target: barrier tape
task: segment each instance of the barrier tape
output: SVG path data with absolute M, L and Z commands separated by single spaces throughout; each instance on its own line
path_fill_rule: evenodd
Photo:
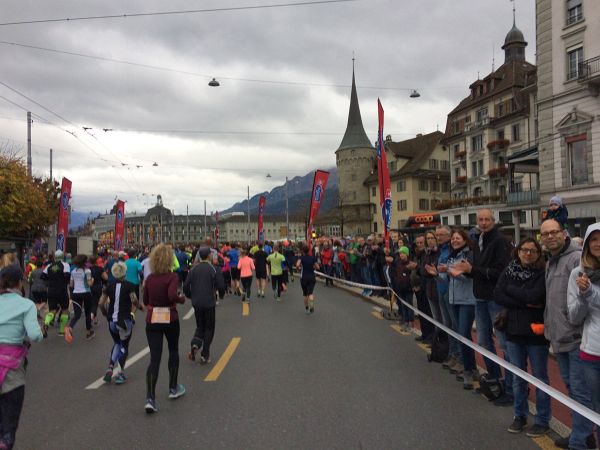
M 389 291 L 405 305 L 419 316 L 424 318 L 457 340 L 516 375 L 543 391 L 559 402 L 596 424 L 600 427 L 600 414 L 577 402 L 571 398 L 528 373 L 508 362 L 495 354 L 448 328 L 444 325 L 404 300 L 389 286 L 382 287 L 351 282 L 338 278 L 332 277 L 321 272 L 315 271 L 316 274 L 322 277 L 327 278 L 352 286 L 360 287 L 365 289 Z

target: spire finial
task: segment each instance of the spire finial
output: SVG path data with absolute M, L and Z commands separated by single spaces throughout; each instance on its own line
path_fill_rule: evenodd
M 353 49 L 352 55 L 353 69 L 353 73 L 354 71 L 355 57 L 355 53 Z
M 513 12 L 513 26 L 516 26 L 516 0 L 510 0 L 513 4 L 512 10 Z

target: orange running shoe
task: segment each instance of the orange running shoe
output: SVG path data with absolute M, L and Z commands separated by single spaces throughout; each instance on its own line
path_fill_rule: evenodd
M 72 344 L 73 340 L 72 332 L 72 328 L 68 326 L 64 328 L 64 334 L 65 340 L 68 344 Z

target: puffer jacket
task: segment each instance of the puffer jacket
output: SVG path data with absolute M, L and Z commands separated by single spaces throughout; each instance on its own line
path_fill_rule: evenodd
M 550 342 L 553 352 L 568 352 L 580 346 L 582 334 L 582 325 L 573 325 L 569 320 L 567 314 L 567 294 L 570 275 L 574 268 L 579 266 L 581 255 L 581 247 L 567 239 L 564 247 L 560 254 L 549 259 L 546 268 L 546 306 L 544 314 L 545 336 Z
M 473 292 L 473 279 L 462 275 L 455 277 L 448 275 L 449 281 L 449 303 L 456 305 L 476 305 L 476 299 Z M 473 261 L 473 252 L 470 248 L 465 246 L 460 251 L 451 253 L 448 259 L 448 268 L 452 267 L 456 263 L 465 260 L 469 261 L 472 265 Z
M 577 326 L 583 325 L 582 338 L 580 348 L 583 352 L 591 355 L 600 356 L 600 283 L 591 283 L 591 287 L 584 292 L 580 292 L 576 283 L 576 279 L 580 272 L 585 272 L 584 268 L 581 265 L 572 271 L 569 278 L 567 304 L 568 318 L 572 325 Z M 595 231 L 600 231 L 600 222 L 588 227 L 584 241 L 584 248 L 591 233 Z
M 544 309 L 546 301 L 544 270 L 539 270 L 532 269 L 533 275 L 524 281 L 511 276 L 508 267 L 500 274 L 494 293 L 495 302 L 507 309 L 507 326 L 506 331 L 508 341 L 531 345 L 549 345 L 545 337 L 534 334 L 530 324 L 544 324 Z

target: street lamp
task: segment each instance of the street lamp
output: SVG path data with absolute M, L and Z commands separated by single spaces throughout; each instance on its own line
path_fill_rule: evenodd
M 210 81 L 209 81 L 208 85 L 212 87 L 219 87 L 220 85 L 220 83 L 214 78 Z

